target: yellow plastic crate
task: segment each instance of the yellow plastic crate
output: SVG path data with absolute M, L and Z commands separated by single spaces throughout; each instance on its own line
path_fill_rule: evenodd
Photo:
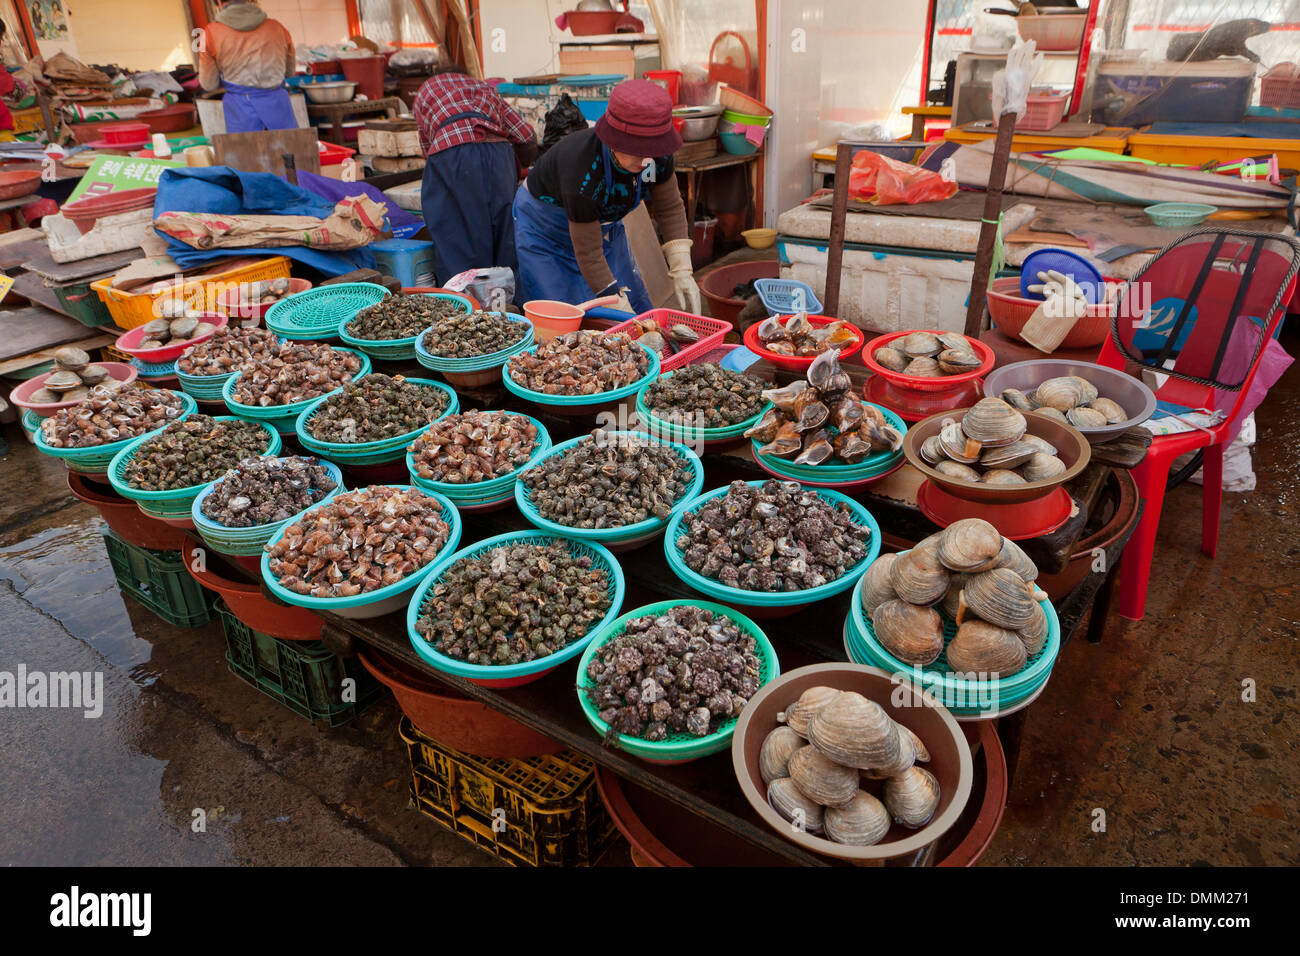
M 1136 133 L 1128 138 L 1129 152 L 1132 156 L 1165 164 L 1199 166 L 1209 163 L 1231 162 L 1247 157 L 1276 153 L 1281 168 L 1300 169 L 1300 139 L 1269 139 L 1253 137 L 1219 137 Z
M 1119 154 L 1124 154 L 1126 144 L 1132 140 L 1130 129 L 1125 127 L 1107 127 L 1101 133 L 1086 137 L 1053 136 L 1050 132 L 1032 132 L 1014 133 L 1012 143 L 1012 152 L 1033 152 L 1077 148 L 1089 148 Z M 944 131 L 944 139 L 962 145 L 973 145 L 995 136 L 993 131 L 975 131 L 959 128 Z
M 217 298 L 232 285 L 290 277 L 290 264 L 287 257 L 275 256 L 256 263 L 207 276 L 186 281 L 181 288 L 181 298 L 203 311 L 217 312 Z M 113 289 L 111 276 L 90 284 L 107 307 L 115 325 L 127 331 L 145 324 L 155 318 L 154 305 L 157 299 L 175 297 L 175 288 L 171 287 L 159 293 L 138 293 Z

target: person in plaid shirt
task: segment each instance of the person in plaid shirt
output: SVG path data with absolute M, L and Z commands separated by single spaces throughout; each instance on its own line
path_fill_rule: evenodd
M 414 114 L 427 160 L 422 184 L 421 201 L 424 220 L 435 245 L 439 284 L 468 269 L 503 265 L 517 270 L 512 206 L 520 168 L 526 169 L 535 160 L 538 149 L 534 128 L 498 94 L 491 84 L 468 77 L 457 66 L 440 67 L 421 87 L 414 103 Z

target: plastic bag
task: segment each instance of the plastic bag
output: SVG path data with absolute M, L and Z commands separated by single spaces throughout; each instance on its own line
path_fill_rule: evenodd
M 543 140 L 538 153 L 538 159 L 550 148 L 570 133 L 587 129 L 589 125 L 580 110 L 568 94 L 564 93 L 555 107 L 546 114 Z
M 851 198 L 873 201 L 878 205 L 911 204 L 943 200 L 952 197 L 958 190 L 957 184 L 946 180 L 939 174 L 920 167 L 896 161 L 864 149 L 853 158 L 850 174 L 849 193 Z
M 491 267 L 467 270 L 446 281 L 445 288 L 452 292 L 466 292 L 479 301 L 484 309 L 496 311 L 505 310 L 513 302 L 515 294 L 515 279 L 513 270 L 508 267 Z

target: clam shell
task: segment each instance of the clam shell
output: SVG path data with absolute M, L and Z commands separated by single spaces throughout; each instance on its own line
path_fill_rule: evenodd
M 932 357 L 938 354 L 944 347 L 937 336 L 928 332 L 919 331 L 910 333 L 899 340 L 901 351 L 910 358 L 927 357 Z
M 865 612 L 869 618 L 880 605 L 898 597 L 890 582 L 890 574 L 893 563 L 897 558 L 897 554 L 882 554 L 868 568 L 863 576 L 861 602 Z
M 105 368 L 99 365 L 87 365 L 87 366 L 78 372 L 81 379 L 86 385 L 93 385 L 103 381 L 109 374 Z
M 943 426 L 939 432 L 940 445 L 945 455 L 955 461 L 965 464 L 973 464 L 978 460 L 983 449 L 982 443 L 977 439 L 968 435 L 963 428 L 962 423 L 953 421 Z
M 943 566 L 952 571 L 971 573 L 984 571 L 993 568 L 1001 549 L 1003 536 L 992 524 L 982 519 L 968 518 L 953 522 L 943 532 L 938 544 L 938 557 Z
M 1031 622 L 1035 605 L 1030 585 L 1013 570 L 1006 568 L 996 568 L 973 576 L 967 583 L 961 595 L 961 605 L 957 618 L 958 625 L 964 623 L 971 614 L 991 624 L 1014 631 Z
M 28 401 L 34 404 L 51 404 L 64 401 L 63 394 L 44 387 L 43 387 L 32 392 L 28 399 Z
M 918 829 L 924 826 L 932 819 L 940 801 L 940 789 L 936 776 L 923 768 L 913 766 L 899 775 L 886 780 L 884 787 L 884 804 L 896 822 L 911 829 Z
M 1094 401 L 1100 396 L 1097 388 L 1093 383 L 1086 379 L 1079 376 L 1068 376 L 1076 385 L 1080 391 L 1082 398 L 1081 404 L 1088 404 Z
M 83 383 L 81 379 L 75 372 L 64 370 L 58 370 L 53 372 L 48 376 L 43 384 L 43 388 L 57 392 L 66 392 L 81 387 Z
M 164 347 L 165 343 L 161 340 L 154 338 L 146 338 L 141 342 L 137 348 L 141 351 L 150 351 L 159 349 Z
M 971 576 L 963 573 L 953 573 L 950 577 L 949 586 L 939 606 L 948 618 L 955 620 L 960 610 L 960 593 Z
M 953 332 L 945 332 L 937 336 L 940 344 L 944 350 L 956 350 L 974 353 L 974 347 L 969 339 L 964 334 Z
M 986 468 L 1012 469 L 1021 465 L 1028 461 L 1036 451 L 1042 450 L 1035 444 L 1026 440 L 1030 436 L 1026 436 L 1020 440 L 1009 445 L 991 448 L 984 451 L 980 456 L 979 464 Z
M 918 357 L 912 359 L 903 370 L 904 374 L 916 377 L 942 377 L 943 372 L 936 360 L 929 357 Z
M 807 736 L 809 722 L 814 714 L 837 697 L 842 692 L 831 687 L 817 686 L 805 690 L 801 696 L 783 712 L 777 715 L 778 721 L 785 724 L 802 737 Z
M 936 548 L 916 548 L 904 554 L 900 554 L 890 569 L 890 582 L 898 596 L 904 601 L 919 606 L 930 606 L 940 601 L 948 587 L 949 573 L 939 560 Z
M 1026 484 L 1025 480 L 1021 474 L 1013 470 L 999 468 L 990 470 L 984 473 L 980 482 L 987 485 L 1013 485 Z
M 941 371 L 950 375 L 956 375 L 975 370 L 982 364 L 982 359 L 972 351 L 964 349 L 944 349 L 936 358 Z
M 1024 644 L 1028 655 L 1032 657 L 1041 651 L 1047 640 L 1049 629 L 1049 625 L 1046 613 L 1042 608 L 1041 604 L 1035 603 L 1035 612 L 1029 623 L 1020 629 L 1016 634 Z
M 152 320 L 144 325 L 144 334 L 146 338 L 159 335 L 168 335 L 170 330 L 170 318 L 163 317 Z M 164 314 L 168 311 L 168 307 L 172 301 L 164 299 L 159 301 L 159 311 Z M 181 304 L 181 312 L 177 314 L 183 314 L 183 304 Z
M 946 651 L 946 660 L 954 673 L 1009 676 L 1024 669 L 1028 654 L 1026 645 L 1016 632 L 1002 628 L 981 620 L 969 620 L 960 625 Z
M 961 421 L 962 430 L 968 436 L 987 446 L 1000 446 L 1014 444 L 1025 434 L 1027 425 L 1024 415 L 999 398 L 986 397 L 975 404 Z
M 1127 420 L 1128 416 L 1124 409 L 1114 400 L 1107 398 L 1096 398 L 1088 407 L 1092 410 L 1099 412 L 1105 417 L 1107 424 L 1119 424 Z
M 1085 403 L 1083 390 L 1079 384 L 1082 380 L 1072 377 L 1059 377 L 1046 380 L 1039 385 L 1033 397 L 1042 406 L 1053 408 L 1063 413 L 1076 406 Z
M 80 401 L 90 396 L 90 390 L 83 386 L 79 386 L 65 392 L 60 396 L 59 400 L 67 402 L 70 401 Z
M 815 746 L 805 745 L 789 757 L 787 766 L 789 777 L 804 795 L 824 806 L 844 806 L 857 794 L 859 777 L 855 769 L 838 763 L 830 759 Z
M 200 321 L 191 332 L 190 338 L 198 338 L 212 333 L 216 331 L 216 325 L 212 323 L 204 321 Z
M 977 483 L 981 481 L 980 473 L 968 465 L 953 461 L 942 461 L 935 465 L 935 470 L 946 476 L 957 479 Z
M 1066 466 L 1062 460 L 1054 456 L 1041 453 L 1037 453 L 1022 467 L 1022 473 L 1026 481 L 1032 482 L 1048 480 L 1066 472 Z
M 897 757 L 887 764 L 872 768 L 869 772 L 876 779 L 882 779 L 894 776 L 906 770 L 917 762 L 917 744 L 919 740 L 912 732 L 902 725 L 895 722 L 899 732 L 899 749 Z
M 169 325 L 170 334 L 173 338 L 182 339 L 182 340 L 190 338 L 199 324 L 199 319 L 188 316 L 183 316 L 173 320 Z
M 915 762 L 925 763 L 931 761 L 931 755 L 926 746 L 919 736 L 909 728 L 899 723 L 900 730 L 912 739 L 915 757 Z
M 1057 454 L 1057 448 L 1049 442 L 1039 436 L 1027 433 L 1019 442 L 1032 446 L 1035 451 L 1054 456 Z M 1053 409 L 1051 412 L 1055 417 L 1061 414 Z M 1047 413 L 1048 410 L 1040 410 L 1040 413 Z
M 268 291 L 277 296 L 283 296 L 289 291 L 290 285 L 290 278 L 281 277 L 270 281 Z
M 933 466 L 947 459 L 939 435 L 935 434 L 929 437 L 922 443 L 919 452 L 922 459 Z
M 881 366 L 892 371 L 901 372 L 907 367 L 909 360 L 907 356 L 899 350 L 891 347 L 885 347 L 876 350 L 873 354 L 873 359 Z
M 914 605 L 902 600 L 897 599 L 882 603 L 871 617 L 876 639 L 897 659 L 911 665 L 922 666 L 932 663 L 942 654 L 944 643 L 942 618 L 934 608 Z
M 997 560 L 994 565 L 995 568 L 1004 568 L 1012 570 L 1026 582 L 1033 582 L 1037 578 L 1039 571 L 1034 563 L 1017 543 L 1009 538 L 1004 538 Z
M 54 359 L 58 367 L 74 372 L 79 372 L 89 364 L 90 358 L 88 353 L 78 348 L 72 347 L 60 348 L 55 354 Z
M 767 795 L 769 804 L 785 819 L 801 830 L 812 833 L 819 833 L 823 830 L 824 819 L 822 806 L 803 794 L 789 777 L 774 779 L 769 785 Z
M 1107 423 L 1106 415 L 1100 411 L 1086 406 L 1074 407 L 1066 412 L 1066 418 L 1069 423 L 1077 428 L 1103 428 Z
M 787 765 L 791 755 L 806 744 L 805 740 L 788 727 L 782 725 L 770 732 L 764 740 L 760 750 L 759 759 L 760 773 L 764 782 L 768 784 L 775 780 L 789 775 Z
M 1044 415 L 1063 424 L 1069 424 L 1063 412 L 1049 406 L 1041 406 L 1034 410 L 1037 414 Z
M 1031 411 L 1038 408 L 1038 402 L 1033 399 L 1020 390 L 1013 388 L 1008 388 L 1001 392 L 1000 397 L 1012 407 L 1022 411 Z
M 897 759 L 899 728 L 881 705 L 855 692 L 845 691 L 816 713 L 809 725 L 809 740 L 821 754 L 846 767 L 862 769 L 888 765 Z
M 859 790 L 852 800 L 842 807 L 826 809 L 823 820 L 826 836 L 837 843 L 859 846 L 875 845 L 886 835 L 891 825 L 889 812 L 881 801 L 869 793 Z

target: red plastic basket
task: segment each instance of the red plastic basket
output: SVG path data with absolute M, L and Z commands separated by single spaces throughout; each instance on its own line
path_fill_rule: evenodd
M 690 363 L 697 357 L 711 351 L 722 342 L 733 326 L 729 322 L 666 308 L 651 309 L 632 319 L 617 324 L 608 329 L 607 333 L 625 332 L 636 337 L 635 319 L 654 319 L 660 327 L 666 329 L 673 325 L 682 324 L 698 333 L 700 337 L 698 341 L 674 353 L 666 349 L 660 350 L 661 372 L 668 371 Z
M 1261 80 L 1260 105 L 1268 108 L 1300 110 L 1300 65 L 1285 62 L 1277 64 L 1268 71 Z
M 877 363 L 873 357 L 875 352 L 916 331 L 927 331 L 936 335 L 945 334 L 944 330 L 922 329 L 895 332 L 880 336 L 872 340 L 863 351 L 862 361 L 872 372 L 892 383 L 919 391 L 936 392 L 948 392 L 987 374 L 995 365 L 995 356 L 991 348 L 977 339 L 967 336 L 969 343 L 982 360 L 978 368 L 968 372 L 936 378 L 930 378 L 907 375 L 887 369 Z
M 743 336 L 744 345 L 750 350 L 775 366 L 793 371 L 806 371 L 816 356 L 787 356 L 772 352 L 761 344 L 758 337 L 758 329 L 761 323 L 754 323 L 747 328 Z M 855 337 L 855 342 L 841 350 L 839 358 L 843 360 L 858 352 L 863 346 L 865 337 L 859 328 L 849 324 L 848 327 Z M 808 319 L 815 325 L 826 325 L 836 322 L 835 318 L 823 315 L 809 315 Z M 777 317 L 784 326 L 791 316 Z

